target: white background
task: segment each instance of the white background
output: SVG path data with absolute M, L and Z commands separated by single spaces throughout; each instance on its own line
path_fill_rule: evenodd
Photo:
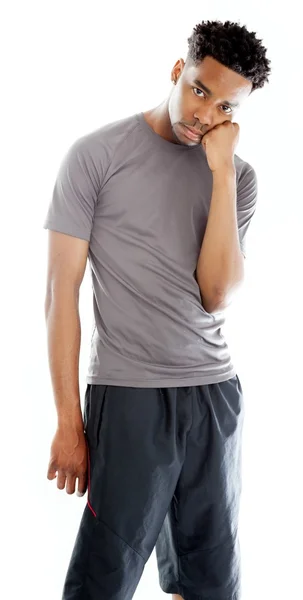
M 50 447 L 57 423 L 47 359 L 44 307 L 48 232 L 42 227 L 61 160 L 73 140 L 109 122 L 155 107 L 171 92 L 171 70 L 177 59 L 186 57 L 187 40 L 196 24 L 205 19 L 238 20 L 262 39 L 272 63 L 271 82 L 252 94 L 236 117 L 240 125 L 240 141 L 236 152 L 256 169 L 259 187 L 258 207 L 247 235 L 246 279 L 226 316 L 225 334 L 244 390 L 246 406 L 243 446 L 243 485 L 240 524 L 243 600 L 282 600 L 302 597 L 302 415 L 303 388 L 302 377 L 302 212 L 302 29 L 298 2 L 290 1 L 280 10 L 276 2 L 254 2 L 245 10 L 243 1 L 204 3 L 200 1 L 106 2 L 52 0 L 48 2 L 10 2 L 2 18 L 1 47 L 2 78 L 1 168 L 1 386 L 2 390 L 1 465 L 1 567 L 1 596 L 6 599 L 60 600 L 62 587 L 86 497 L 69 496 L 46 478 Z M 80 365 L 80 386 L 83 403 L 92 319 L 92 289 L 87 268 L 80 299 L 82 338 Z M 135 600 L 170 598 L 160 590 L 154 551 L 137 588 Z

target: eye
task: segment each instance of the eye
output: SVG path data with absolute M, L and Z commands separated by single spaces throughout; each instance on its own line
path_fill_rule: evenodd
M 194 92 L 196 90 L 203 93 L 204 95 L 204 92 L 198 88 L 193 88 Z M 199 96 L 198 95 L 198 97 L 199 97 Z
M 232 108 L 226 105 L 221 105 L 226 108 L 231 112 L 232 112 Z M 229 114 L 231 113 L 227 113 L 225 114 Z M 226 112 L 225 110 L 224 112 Z
M 193 90 L 198 97 L 202 97 L 205 96 L 204 92 L 198 88 L 194 87 Z M 233 112 L 233 109 L 230 107 L 226 105 L 223 105 L 221 106 L 227 109 L 227 111 L 224 110 L 223 112 L 226 114 L 229 114 Z M 196 93 L 196 91 L 200 92 L 204 95 L 202 96 L 200 96 L 197 94 Z

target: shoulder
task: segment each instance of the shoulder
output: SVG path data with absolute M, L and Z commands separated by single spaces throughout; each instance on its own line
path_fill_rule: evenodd
M 254 211 L 257 200 L 258 194 L 258 184 L 257 175 L 255 170 L 251 164 L 245 161 L 236 155 L 235 156 L 236 173 L 237 185 L 237 204 L 239 209 Z
M 104 183 L 104 177 L 109 167 L 112 163 L 117 150 L 124 146 L 124 140 L 128 139 L 137 126 L 136 114 L 132 116 L 108 123 L 89 132 L 75 139 L 69 146 L 64 158 L 69 164 L 80 165 L 92 177 L 99 179 L 99 184 Z
M 105 124 L 76 139 L 73 145 L 82 152 L 93 155 L 95 153 L 106 150 L 108 154 L 112 154 L 127 138 L 137 126 L 136 114 L 129 117 Z
M 256 172 L 254 168 L 251 164 L 244 160 L 236 154 L 234 156 L 234 161 L 236 169 L 236 177 L 238 186 L 242 184 L 244 180 L 250 182 L 255 185 L 257 185 L 257 176 Z

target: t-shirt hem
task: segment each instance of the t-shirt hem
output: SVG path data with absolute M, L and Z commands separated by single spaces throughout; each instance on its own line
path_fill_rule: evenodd
M 168 387 L 188 387 L 223 382 L 237 375 L 235 368 L 233 368 L 228 371 L 223 373 L 210 375 L 209 374 L 195 377 L 191 377 L 179 379 L 170 378 L 168 379 L 149 379 L 139 380 L 111 379 L 100 376 L 86 375 L 86 383 L 90 384 L 109 385 L 123 387 L 161 388 Z

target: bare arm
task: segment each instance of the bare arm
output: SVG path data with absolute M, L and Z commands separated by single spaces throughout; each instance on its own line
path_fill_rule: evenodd
M 81 329 L 78 305 L 79 301 L 79 290 L 85 272 L 89 243 L 84 240 L 49 230 L 49 244 L 47 286 L 45 302 L 45 314 L 47 329 L 48 353 L 51 377 L 58 418 L 58 425 L 69 425 L 78 429 L 83 427 L 79 388 L 79 361 L 81 334 Z
M 197 265 L 196 273 L 197 281 L 199 285 L 202 299 L 202 303 L 208 312 L 212 312 L 223 309 L 229 304 L 231 297 L 242 281 L 244 276 L 244 259 L 240 248 L 237 224 L 236 195 L 236 179 L 235 170 L 231 168 L 224 168 L 213 173 L 213 187 L 210 210 L 206 229 Z

